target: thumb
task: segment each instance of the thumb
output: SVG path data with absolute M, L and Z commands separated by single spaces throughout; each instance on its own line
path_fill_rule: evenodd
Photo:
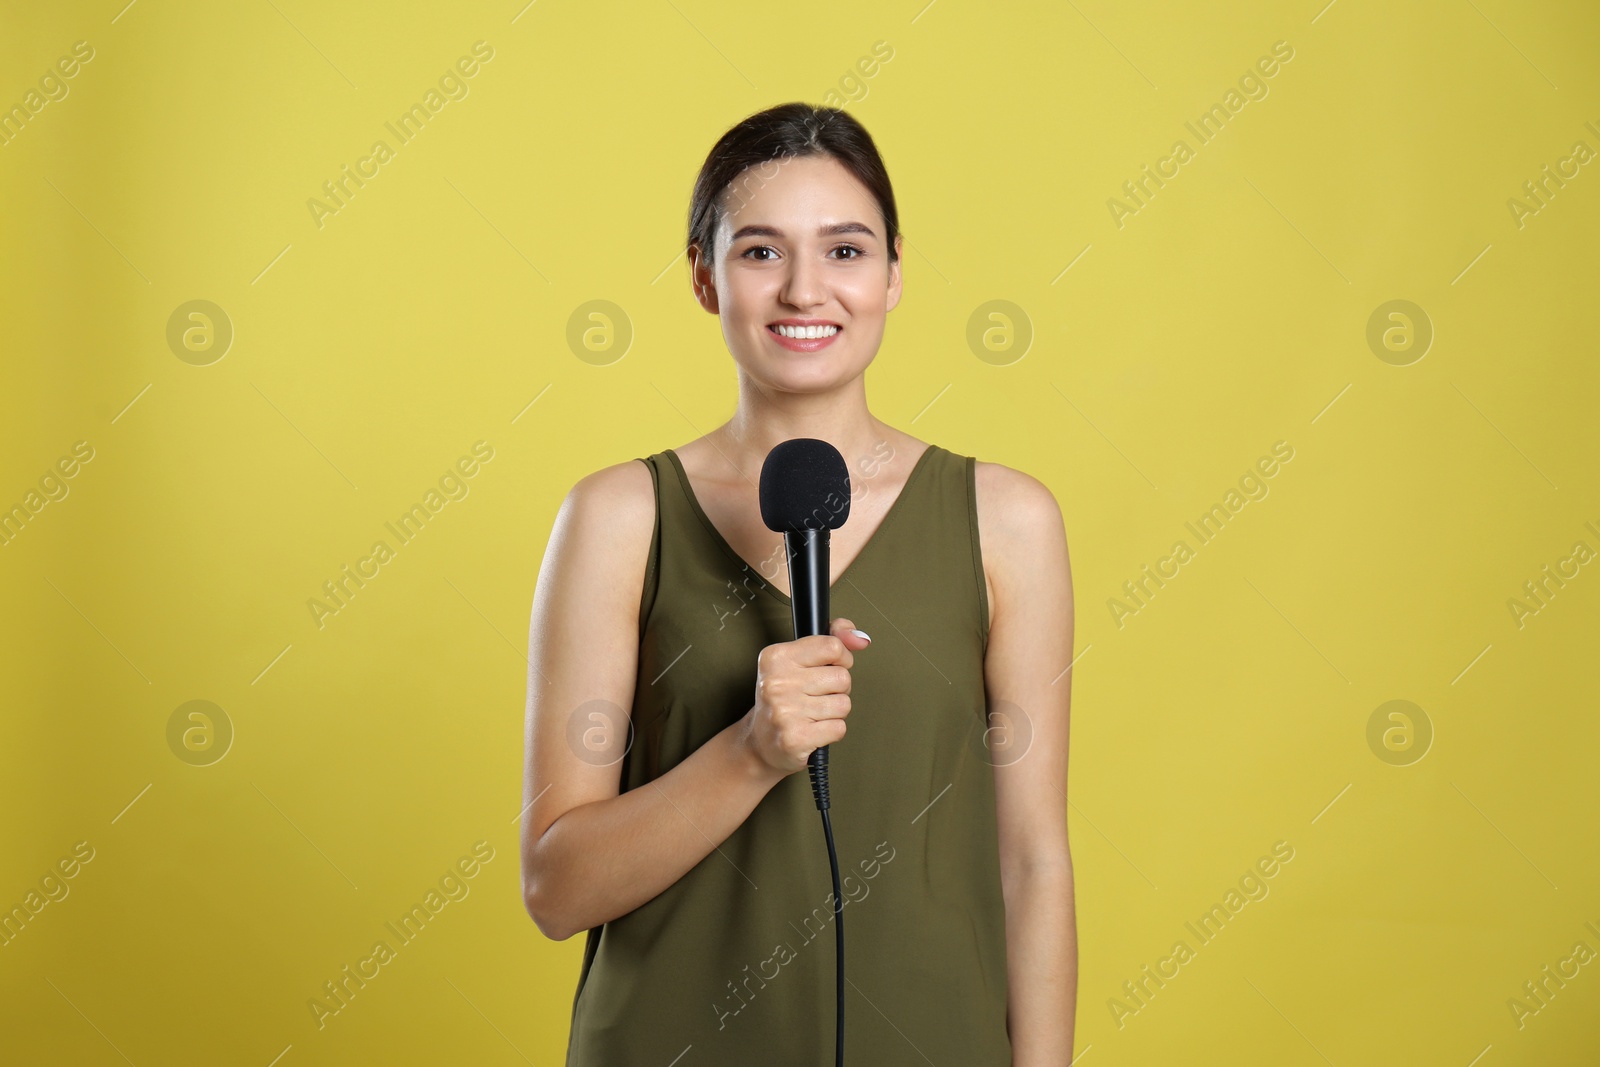
M 831 633 L 842 640 L 846 646 L 853 652 L 862 650 L 870 646 L 871 637 L 863 631 L 855 628 L 855 624 L 849 619 L 840 617 L 833 620 L 831 626 Z

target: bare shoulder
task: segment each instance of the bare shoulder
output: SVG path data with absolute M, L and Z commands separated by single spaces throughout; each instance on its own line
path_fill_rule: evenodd
M 623 524 L 638 523 L 642 518 L 653 526 L 655 505 L 653 476 L 646 463 L 631 459 L 601 468 L 581 478 L 570 490 L 565 504 L 586 515 L 612 515 Z
M 974 473 L 976 506 L 985 574 L 991 588 L 991 617 L 997 617 L 1009 599 L 1029 589 L 1070 587 L 1070 568 L 1063 515 L 1056 497 L 1046 485 L 1033 476 L 1002 464 L 977 460 Z
M 649 468 L 636 459 L 628 459 L 579 478 L 562 503 L 562 520 L 581 527 L 585 535 L 632 542 L 640 529 L 651 531 L 656 523 L 656 487 Z
M 976 461 L 975 478 L 980 527 L 986 522 L 991 523 L 997 534 L 1026 536 L 1030 529 L 1037 533 L 1042 526 L 1062 525 L 1061 511 L 1054 495 L 1044 483 L 1026 473 L 999 463 Z
M 546 563 L 586 586 L 598 582 L 608 588 L 615 586 L 621 595 L 628 586 L 643 575 L 655 521 L 655 497 L 653 477 L 646 464 L 632 459 L 599 469 L 579 479 L 566 494 L 556 517 L 546 552 Z

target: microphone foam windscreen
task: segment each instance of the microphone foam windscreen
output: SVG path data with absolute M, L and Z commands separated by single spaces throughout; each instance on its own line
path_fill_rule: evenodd
M 781 442 L 770 451 L 763 464 L 759 487 L 760 508 L 764 523 L 769 529 L 780 532 L 805 529 L 839 529 L 848 519 L 851 493 L 848 467 L 840 452 L 825 440 L 796 438 Z

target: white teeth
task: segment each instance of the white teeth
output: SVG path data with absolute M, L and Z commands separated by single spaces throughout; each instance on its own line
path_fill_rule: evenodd
M 785 325 L 777 325 L 773 328 L 783 336 L 793 339 L 814 339 L 831 336 L 837 333 L 840 328 L 831 325 L 823 326 L 810 326 L 800 327 Z

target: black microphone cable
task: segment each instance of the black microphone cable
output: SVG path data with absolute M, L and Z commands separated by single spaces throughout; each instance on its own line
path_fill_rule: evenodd
M 842 898 L 839 869 L 829 811 L 827 750 L 825 746 L 814 750 L 808 760 L 808 770 L 817 807 L 820 813 L 826 841 L 832 878 L 834 902 L 834 919 L 836 931 L 836 1027 L 835 1060 L 836 1067 L 844 1067 L 844 1011 L 845 993 L 844 936 L 842 925 Z

